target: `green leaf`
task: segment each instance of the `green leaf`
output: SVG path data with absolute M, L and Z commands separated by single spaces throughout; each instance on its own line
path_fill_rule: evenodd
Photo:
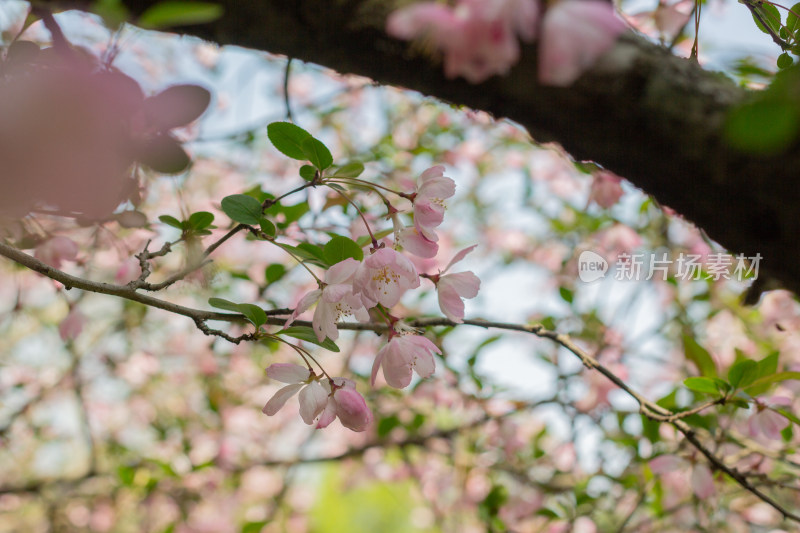
M 208 301 L 209 305 L 215 308 L 221 309 L 234 312 L 239 313 L 239 304 L 220 298 L 210 298 Z
M 778 68 L 783 69 L 787 68 L 793 65 L 793 59 L 789 54 L 784 52 L 778 56 L 777 60 L 777 64 Z
M 221 202 L 222 209 L 232 220 L 243 224 L 258 225 L 262 217 L 262 206 L 260 202 L 251 196 L 240 194 L 224 197 Z
M 398 417 L 394 415 L 390 415 L 390 416 L 382 418 L 379 422 L 377 428 L 377 433 L 379 438 L 383 438 L 387 436 L 394 428 L 402 426 L 401 422 Z
M 276 233 L 276 229 L 273 223 L 266 218 L 262 217 L 259 221 L 259 224 L 263 233 L 264 233 L 271 237 L 275 237 Z
M 775 101 L 774 99 L 763 99 L 747 103 L 733 110 L 727 118 L 724 130 L 724 134 L 729 144 L 735 148 L 745 152 L 763 155 L 774 155 L 784 152 L 795 141 L 800 125 L 800 117 L 796 106 L 790 102 Z
M 339 347 L 331 340 L 327 337 L 323 342 L 319 342 L 313 329 L 305 326 L 293 326 L 284 330 L 275 333 L 279 335 L 285 335 L 305 341 L 322 347 L 330 351 L 336 352 L 340 351 Z
M 295 248 L 301 255 L 303 257 L 307 259 L 316 259 L 325 263 L 324 252 L 322 247 L 309 243 L 301 243 Z
M 302 178 L 307 181 L 312 181 L 316 176 L 317 171 L 314 166 L 308 165 L 304 165 L 299 169 L 299 173 Z
M 774 408 L 773 410 L 786 418 L 796 425 L 800 425 L 800 419 L 792 413 L 782 408 Z
M 574 296 L 573 291 L 570 290 L 565 287 L 560 287 L 559 289 L 559 293 L 562 299 L 571 304 L 573 302 L 573 298 Z
M 303 147 L 303 142 L 308 139 L 312 138 L 310 133 L 296 125 L 286 122 L 276 122 L 268 125 L 267 130 L 268 137 L 275 148 L 285 155 L 293 159 L 306 161 L 307 157 Z
M 765 33 L 770 34 L 770 28 L 776 35 L 781 27 L 781 18 L 780 13 L 776 7 L 772 5 L 762 3 L 754 8 L 752 15 L 755 23 L 760 30 Z M 759 15 L 764 24 L 757 18 L 756 13 Z M 769 29 L 763 25 L 766 24 L 769 28 Z
M 162 1 L 148 8 L 138 19 L 138 25 L 144 28 L 156 29 L 187 25 L 203 24 L 215 21 L 222 16 L 224 11 L 222 6 L 213 2 L 191 1 Z
M 389 228 L 391 229 L 382 230 L 378 232 L 374 232 L 374 235 L 377 240 L 381 239 L 392 233 L 393 233 L 393 229 Z M 356 242 L 361 247 L 365 246 L 371 242 L 371 239 L 369 235 L 365 235 L 358 238 Z
M 245 304 L 238 304 L 239 312 L 242 314 L 257 328 L 267 322 L 267 316 L 264 310 L 258 306 L 253 304 L 243 303 Z
M 715 377 L 717 374 L 716 366 L 708 351 L 697 343 L 692 337 L 684 334 L 683 341 L 685 354 L 687 359 L 693 362 L 703 376 L 710 376 Z
M 777 371 L 778 364 L 779 352 L 775 351 L 770 354 L 758 362 L 758 378 L 773 374 Z
M 720 395 L 720 391 L 718 386 L 714 379 L 706 377 L 692 377 L 684 379 L 684 385 L 689 389 L 693 391 L 715 395 Z
M 267 315 L 263 309 L 253 304 L 240 304 L 219 298 L 210 298 L 208 301 L 209 305 L 216 308 L 234 312 L 244 315 L 254 326 L 258 327 L 267 322 Z
M 363 164 L 359 162 L 351 162 L 341 167 L 334 172 L 334 177 L 349 177 L 353 178 L 357 177 L 362 174 L 365 168 Z
M 322 171 L 331 166 L 333 159 L 329 150 L 322 142 L 315 138 L 311 137 L 306 139 L 302 143 L 302 148 L 309 161 L 318 169 Z
M 192 213 L 192 215 L 189 218 L 188 222 L 191 227 L 196 230 L 201 230 L 206 228 L 210 226 L 213 222 L 215 217 L 212 213 L 203 211 Z
M 183 223 L 174 217 L 169 215 L 162 215 L 158 217 L 160 221 L 170 226 L 174 227 L 178 229 L 183 230 Z
M 791 7 L 787 15 L 786 23 L 786 27 L 788 31 L 793 33 L 798 29 L 800 29 L 800 27 L 798 15 L 800 15 L 800 2 Z
M 728 380 L 734 389 L 746 387 L 758 378 L 758 363 L 751 360 L 743 360 L 733 365 L 728 372 Z
M 284 265 L 279 263 L 275 263 L 268 266 L 265 271 L 265 277 L 267 282 L 271 284 L 281 279 L 286 273 L 286 269 Z
M 783 371 L 785 372 L 780 372 L 760 378 L 754 382 L 748 387 L 745 388 L 745 392 L 751 395 L 756 395 L 759 394 L 752 391 L 761 389 L 762 387 L 789 380 L 800 380 L 800 372 L 794 371 Z
M 358 261 L 363 260 L 363 252 L 356 242 L 344 236 L 335 236 L 329 241 L 325 245 L 323 249 L 323 258 L 328 264 L 333 265 L 348 258 L 352 258 Z

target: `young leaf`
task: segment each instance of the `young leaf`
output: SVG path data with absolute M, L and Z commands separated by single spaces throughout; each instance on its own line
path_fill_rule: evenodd
M 259 224 L 262 217 L 262 205 L 254 198 L 250 196 L 241 194 L 224 197 L 221 202 L 222 210 L 234 221 L 244 224 L 255 225 Z
M 158 217 L 160 221 L 170 226 L 174 227 L 178 229 L 183 230 L 183 224 L 179 220 L 172 216 L 168 215 L 162 215 Z
M 334 177 L 350 177 L 354 178 L 359 176 L 363 172 L 365 168 L 363 164 L 359 162 L 351 162 L 337 169 L 334 173 Z
M 220 298 L 210 298 L 208 301 L 209 305 L 216 308 L 234 312 L 239 313 L 239 304 Z
M 210 212 L 200 211 L 201 212 L 196 212 L 190 215 L 188 222 L 190 227 L 196 230 L 200 230 L 204 229 L 208 227 L 213 223 L 214 219 L 214 215 Z
M 720 391 L 714 379 L 706 377 L 691 377 L 684 380 L 684 385 L 692 391 L 716 395 L 720 395 Z
M 273 283 L 281 279 L 286 273 L 286 269 L 284 265 L 279 263 L 275 263 L 268 266 L 265 271 L 265 278 L 268 283 Z
M 327 337 L 323 342 L 319 342 L 313 329 L 305 326 L 294 326 L 278 332 L 275 334 L 285 335 L 320 346 L 330 351 L 336 352 L 340 351 L 339 347 L 331 340 Z
M 156 29 L 187 25 L 203 24 L 211 22 L 221 17 L 224 11 L 222 6 L 216 3 L 197 1 L 163 1 L 149 7 L 138 19 L 138 25 L 144 28 Z
M 273 237 L 276 235 L 276 229 L 273 223 L 267 219 L 262 217 L 259 221 L 259 224 L 263 233 L 267 234 L 268 236 Z
M 355 241 L 343 236 L 335 236 L 329 241 L 325 245 L 323 249 L 323 258 L 328 264 L 332 265 L 342 261 L 348 258 L 352 258 L 358 261 L 363 260 L 363 251 Z
M 781 26 L 781 18 L 780 13 L 775 6 L 763 3 L 758 3 L 761 4 L 753 8 L 752 16 L 759 30 L 770 35 L 770 30 L 777 34 Z
M 302 142 L 302 148 L 308 160 L 318 169 L 322 171 L 331 166 L 333 159 L 331 154 L 327 147 L 322 142 L 315 138 L 311 137 L 306 139 Z
M 304 165 L 299 169 L 299 173 L 302 178 L 307 181 L 312 181 L 316 176 L 316 170 L 313 166 L 309 165 Z
M 243 304 L 238 304 L 238 311 L 242 314 L 257 328 L 266 323 L 267 319 L 265 311 L 257 305 L 245 303 Z
M 285 155 L 293 159 L 302 160 L 307 160 L 306 154 L 303 148 L 303 142 L 307 139 L 312 138 L 310 133 L 296 125 L 286 122 L 276 122 L 268 125 L 267 130 L 268 137 L 275 148 Z
M 734 389 L 746 387 L 758 378 L 758 363 L 751 360 L 743 360 L 733 365 L 729 371 L 728 376 L 728 380 Z
M 800 2 L 791 7 L 787 15 L 786 23 L 786 27 L 788 31 L 793 33 L 798 29 L 800 29 Z
M 716 366 L 708 351 L 700 345 L 691 337 L 684 335 L 683 338 L 684 348 L 686 357 L 696 365 L 701 375 L 715 377 L 717 374 Z

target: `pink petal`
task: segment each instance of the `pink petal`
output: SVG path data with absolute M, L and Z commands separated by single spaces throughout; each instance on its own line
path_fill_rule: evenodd
M 337 405 L 335 401 L 332 397 L 328 397 L 328 399 L 324 409 L 321 414 L 318 422 L 316 428 L 319 429 L 323 429 L 335 420 L 337 415 Z
M 372 414 L 367 406 L 363 397 L 356 391 L 348 388 L 339 389 L 334 392 L 334 398 L 337 404 L 337 413 L 342 425 L 354 431 L 359 432 L 364 431 L 368 425 L 372 420 Z
M 301 390 L 299 396 L 300 414 L 305 423 L 311 425 L 316 417 L 326 406 L 328 395 L 326 391 L 318 381 L 312 381 Z
M 448 264 L 446 268 L 444 269 L 443 273 L 448 271 L 453 265 L 459 262 L 464 259 L 467 255 L 477 247 L 477 244 L 468 247 L 458 252 Z
M 411 226 L 403 229 L 398 235 L 398 242 L 403 248 L 417 257 L 426 258 L 432 258 L 436 256 L 439 247 L 437 243 L 429 240 L 422 236 L 415 227 Z
M 336 321 L 338 314 L 336 308 L 336 304 L 329 303 L 323 301 L 318 304 L 312 319 L 312 326 L 319 341 L 322 342 L 327 337 L 333 340 L 338 339 L 339 334 L 336 325 Z
M 422 2 L 395 11 L 388 16 L 386 29 L 387 33 L 393 37 L 407 40 L 417 38 L 436 29 L 457 25 L 457 23 L 451 9 L 441 4 L 434 2 Z
M 352 258 L 348 258 L 331 266 L 326 273 L 324 281 L 330 285 L 343 284 L 354 275 L 360 264 L 360 262 Z
M 440 308 L 445 316 L 453 322 L 462 323 L 465 312 L 465 304 L 453 287 L 448 285 L 442 284 L 440 279 L 437 292 L 438 296 L 438 301 Z
M 303 387 L 303 383 L 298 383 L 296 384 L 292 384 L 282 388 L 269 400 L 262 410 L 263 413 L 269 416 L 272 416 L 278 412 L 285 404 L 288 399 L 298 392 L 299 389 Z
M 377 374 L 380 367 L 392 342 L 390 339 L 389 343 L 381 348 L 376 355 L 372 368 L 370 382 L 372 386 L 374 386 Z
M 420 176 L 420 182 L 424 183 L 433 178 L 442 177 L 445 171 L 445 167 L 442 165 L 436 165 L 425 170 Z
M 691 480 L 693 490 L 697 497 L 701 499 L 706 499 L 714 495 L 715 491 L 714 482 L 712 474 L 708 467 L 704 464 L 696 464 L 693 469 Z
M 295 364 L 287 363 L 276 363 L 269 366 L 266 370 L 266 375 L 270 378 L 285 383 L 302 383 L 309 379 L 310 375 L 309 369 Z
M 478 294 L 480 287 L 480 280 L 472 271 L 459 272 L 461 273 L 448 274 L 440 278 L 439 284 L 445 283 L 447 286 L 451 287 L 457 292 L 460 297 L 469 299 L 474 298 Z
M 562 0 L 545 13 L 540 41 L 539 80 L 541 84 L 564 87 L 570 85 L 579 78 L 582 73 L 593 66 L 597 59 L 613 46 L 617 38 L 626 28 L 624 22 L 616 16 L 613 5 L 607 2 L 576 0 Z
M 322 289 L 316 289 L 304 295 L 298 303 L 295 309 L 283 327 L 287 328 L 294 320 L 318 301 L 322 294 Z
M 683 467 L 685 462 L 682 458 L 668 454 L 659 456 L 649 461 L 649 465 L 654 474 L 665 474 L 679 469 Z
M 326 286 L 322 294 L 323 301 L 331 303 L 339 302 L 345 295 L 352 292 L 353 288 L 352 284 L 343 283 L 339 284 Z

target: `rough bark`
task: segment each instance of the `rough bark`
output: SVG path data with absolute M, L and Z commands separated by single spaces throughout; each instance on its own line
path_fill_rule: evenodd
M 729 149 L 720 135 L 725 113 L 748 95 L 723 75 L 703 70 L 691 60 L 676 57 L 633 33 L 624 37 L 602 63 L 568 89 L 544 87 L 536 83 L 536 49 L 525 47 L 522 60 L 507 77 L 497 77 L 477 86 L 460 79 L 446 80 L 436 59 L 413 52 L 407 44 L 388 37 L 383 30 L 384 21 L 394 2 L 378 0 L 220 0 L 225 7 L 224 17 L 210 24 L 179 29 L 184 32 L 222 44 L 231 44 L 273 52 L 326 66 L 341 72 L 367 76 L 383 84 L 405 87 L 453 103 L 487 111 L 497 117 L 507 117 L 525 126 L 536 141 L 557 141 L 577 159 L 593 160 L 622 176 L 689 219 L 734 253 L 762 254 L 761 271 L 797 292 L 800 287 L 800 250 L 795 241 L 800 225 L 795 212 L 800 190 L 795 184 L 800 168 L 800 151 L 795 150 L 773 157 L 755 157 Z M 135 15 L 157 0 L 123 0 Z

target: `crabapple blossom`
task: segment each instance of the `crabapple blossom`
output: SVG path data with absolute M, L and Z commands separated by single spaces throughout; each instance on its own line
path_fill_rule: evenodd
M 78 308 L 73 307 L 59 325 L 59 333 L 62 340 L 74 340 L 80 335 L 87 321 L 86 316 L 77 309 Z
M 378 370 L 382 365 L 386 383 L 395 388 L 404 388 L 409 385 L 414 371 L 423 379 L 432 375 L 435 369 L 434 353 L 441 354 L 441 350 L 431 341 L 425 337 L 417 335 L 394 335 L 384 347 L 379 350 L 373 365 L 371 375 L 371 383 L 374 385 Z
M 334 265 L 326 272 L 324 286 L 320 289 L 316 289 L 308 293 L 303 297 L 286 323 L 287 327 L 302 313 L 315 303 L 317 304 L 312 320 L 312 326 L 319 341 L 323 341 L 326 337 L 337 341 L 339 334 L 336 324 L 342 317 L 352 315 L 361 321 L 369 321 L 369 316 L 360 298 L 353 293 L 352 281 L 360 263 L 354 259 L 348 258 Z
M 391 307 L 397 304 L 402 296 L 407 290 L 419 287 L 420 283 L 416 269 L 409 259 L 391 248 L 380 248 L 364 260 L 359 266 L 353 279 L 353 292 L 361 297 L 365 308 L 372 308 L 378 303 L 386 307 Z
M 410 253 L 420 258 L 429 259 L 435 257 L 440 246 L 435 242 L 428 239 L 425 235 L 421 234 L 417 228 L 413 226 L 402 228 L 402 229 L 395 234 L 396 243 L 401 246 Z
M 289 363 L 276 363 L 269 366 L 266 370 L 267 376 L 288 385 L 282 388 L 267 402 L 261 412 L 270 416 L 276 414 L 285 404 L 287 400 L 299 391 L 300 414 L 305 423 L 311 425 L 326 406 L 328 395 L 324 387 L 320 384 L 319 379 L 310 369 Z
M 449 274 L 445 274 L 453 265 L 461 260 L 478 245 L 473 245 L 459 252 L 440 274 L 427 276 L 433 281 L 437 288 L 439 306 L 447 318 L 458 323 L 463 322 L 465 309 L 463 298 L 474 298 L 478 294 L 480 287 L 480 279 L 471 271 Z
M 432 242 L 438 241 L 438 235 L 432 230 L 443 222 L 445 208 L 444 200 L 451 197 L 455 194 L 455 183 L 451 178 L 444 176 L 444 166 L 438 165 L 425 170 L 420 177 L 420 182 L 413 196 L 414 225 L 420 235 Z
M 483 0 L 460 0 L 454 8 L 431 2 L 418 3 L 399 10 L 391 14 L 387 21 L 387 33 L 397 38 L 406 40 L 424 38 L 444 54 L 445 75 L 449 78 L 462 76 L 472 83 L 479 83 L 496 74 L 506 74 L 519 57 L 520 51 L 517 35 L 529 43 L 535 36 L 539 14 L 539 4 L 537 0 L 497 0 L 490 2 Z
M 48 240 L 36 247 L 34 254 L 36 258 L 54 268 L 60 269 L 63 261 L 73 261 L 77 258 L 78 250 L 78 246 L 73 240 L 63 236 L 57 236 Z
M 542 84 L 562 87 L 569 86 L 580 77 L 582 73 L 593 66 L 599 57 L 609 50 L 626 28 L 625 23 L 616 16 L 612 3 L 592 0 L 561 0 L 545 13 L 540 41 L 539 72 L 539 80 Z
M 320 416 L 317 426 L 319 429 L 327 427 L 337 416 L 344 427 L 356 432 L 364 431 L 372 420 L 372 414 L 361 394 L 356 391 L 355 383 L 349 379 L 337 377 L 322 383 L 322 385 L 328 393 L 326 405 Z
M 594 174 L 590 190 L 589 202 L 594 202 L 601 207 L 608 209 L 618 202 L 624 192 L 621 186 L 621 178 L 612 172 L 604 171 L 600 171 Z
M 755 412 L 748 418 L 748 431 L 752 437 L 756 437 L 762 434 L 773 440 L 780 440 L 782 431 L 789 425 L 789 420 L 779 413 L 775 411 L 773 406 L 779 406 L 784 407 L 789 406 L 793 403 L 790 398 L 778 396 L 772 396 L 767 403 L 757 398 L 755 400 Z
M 692 490 L 698 498 L 705 499 L 711 497 L 715 493 L 715 489 L 713 476 L 708 466 L 703 463 L 697 463 L 692 466 L 691 483 Z M 677 474 L 683 471 L 688 465 L 688 461 L 678 456 L 670 454 L 664 454 L 649 461 L 649 465 L 654 474 L 669 476 Z

